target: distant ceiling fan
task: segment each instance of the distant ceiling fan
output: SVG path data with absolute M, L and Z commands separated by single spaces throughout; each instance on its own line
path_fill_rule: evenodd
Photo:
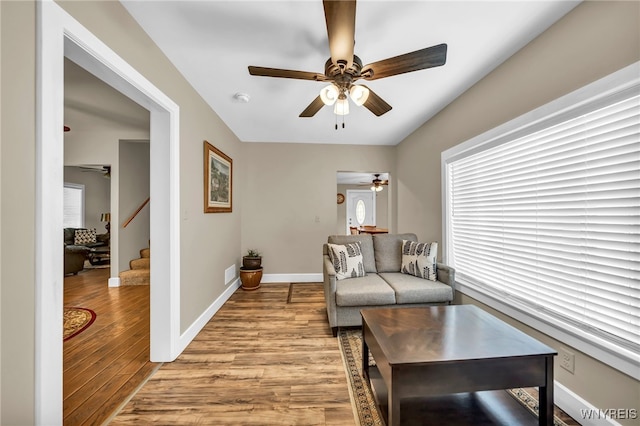
M 364 183 L 360 186 L 370 186 L 371 191 L 379 192 L 383 190 L 383 186 L 389 185 L 388 184 L 388 180 L 381 180 L 380 178 L 380 174 L 374 174 L 374 178 L 371 183 Z
M 250 75 L 330 82 L 299 116 L 304 117 L 312 117 L 325 105 L 334 105 L 334 114 L 345 115 L 349 113 L 348 96 L 357 106 L 364 106 L 377 116 L 381 116 L 393 108 L 366 86 L 354 83 L 360 79 L 373 80 L 444 65 L 446 61 L 447 45 L 441 44 L 376 62 L 363 66 L 359 57 L 354 54 L 356 0 L 335 1 L 325 0 L 323 2 L 331 58 L 326 61 L 324 74 L 310 72 L 252 66 L 248 67 Z
M 87 165 L 85 166 L 79 166 L 80 170 L 81 168 L 83 172 L 92 172 L 101 173 L 106 178 L 110 178 L 111 176 L 110 171 L 111 173 L 111 166 L 105 165 L 106 166 L 97 165 L 95 166 Z

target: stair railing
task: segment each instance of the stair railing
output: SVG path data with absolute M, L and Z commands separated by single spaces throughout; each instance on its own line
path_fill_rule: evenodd
M 149 202 L 150 201 L 150 197 L 146 199 L 139 207 L 124 223 L 122 227 L 125 228 L 128 226 L 128 225 L 140 212 Z

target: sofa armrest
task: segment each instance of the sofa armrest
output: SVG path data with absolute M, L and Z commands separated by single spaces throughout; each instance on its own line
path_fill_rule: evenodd
M 442 263 L 437 263 L 436 267 L 437 269 L 437 280 L 452 287 L 455 291 L 455 269 L 449 266 Z
M 337 325 L 336 289 L 336 273 L 332 262 L 327 254 L 323 254 L 323 267 L 324 287 L 324 291 L 327 314 L 330 326 L 334 329 Z M 335 330 L 334 331 L 334 337 L 335 335 Z

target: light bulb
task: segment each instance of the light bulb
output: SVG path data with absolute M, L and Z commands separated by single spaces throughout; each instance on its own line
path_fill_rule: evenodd
M 338 98 L 339 92 L 337 88 L 334 84 L 330 84 L 322 89 L 320 92 L 320 96 L 322 101 L 325 105 L 333 105 Z
M 338 99 L 334 106 L 334 114 L 339 115 L 345 115 L 349 114 L 349 103 L 347 98 L 346 97 L 342 99 Z
M 353 85 L 350 89 L 350 96 L 353 101 L 356 105 L 361 106 L 367 101 L 369 94 L 369 89 L 364 86 L 358 85 Z

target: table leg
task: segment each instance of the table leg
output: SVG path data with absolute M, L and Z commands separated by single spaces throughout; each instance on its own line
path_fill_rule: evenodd
M 364 329 L 365 325 L 363 325 L 362 340 L 362 367 L 363 377 L 367 380 L 369 380 L 369 349 L 365 339 L 365 331 Z
M 546 386 L 539 386 L 539 426 L 553 426 L 554 416 L 554 385 L 553 362 L 553 357 L 551 356 L 546 357 L 546 369 L 545 373 L 546 377 Z
M 397 387 L 399 386 L 394 379 L 394 375 L 392 370 L 391 377 L 391 382 L 388 388 L 388 415 L 387 426 L 400 426 L 400 402 L 399 393 Z

